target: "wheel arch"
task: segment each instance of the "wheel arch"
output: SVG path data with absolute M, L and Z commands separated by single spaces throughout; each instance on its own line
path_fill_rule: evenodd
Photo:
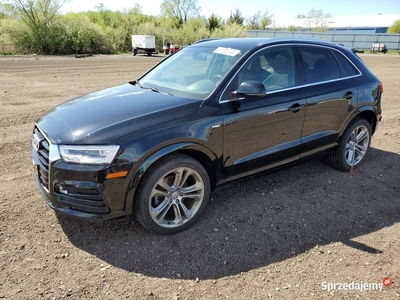
M 373 106 L 362 106 L 353 112 L 343 125 L 340 132 L 340 137 L 341 137 L 350 124 L 357 118 L 366 120 L 370 125 L 371 127 L 372 135 L 374 134 L 377 124 L 377 115 L 376 111 Z
M 218 182 L 221 180 L 221 174 L 220 165 L 218 161 L 218 157 L 209 149 L 202 145 L 194 143 L 179 143 L 177 144 L 169 145 L 154 152 L 144 159 L 131 178 L 125 200 L 125 211 L 129 214 L 133 214 L 134 201 L 137 188 L 139 185 L 143 176 L 152 165 L 163 158 L 174 153 L 181 153 L 189 156 L 201 163 L 208 173 L 210 179 L 211 189 L 213 190 Z
M 345 171 L 350 171 L 362 161 L 368 150 L 370 145 L 372 135 L 372 131 L 370 123 L 362 117 L 355 117 L 346 128 L 345 132 L 343 134 L 340 138 L 336 147 L 330 152 L 326 158 L 328 163 L 332 166 L 340 170 Z M 363 133 L 361 134 L 359 130 L 363 127 L 366 129 Z
M 374 133 L 376 128 L 377 122 L 376 115 L 373 111 L 369 110 L 364 110 L 355 117 L 360 118 L 361 118 L 366 120 L 371 126 L 372 136 Z

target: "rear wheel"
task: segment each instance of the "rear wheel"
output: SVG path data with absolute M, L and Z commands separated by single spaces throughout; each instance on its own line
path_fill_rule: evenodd
M 334 150 L 327 158 L 328 163 L 337 168 L 341 170 L 347 171 L 351 169 L 362 161 L 367 153 L 370 145 L 371 139 L 371 126 L 366 120 L 362 119 L 357 119 L 352 123 L 351 123 L 345 131 L 343 135 L 340 139 L 338 146 Z
M 173 234 L 185 230 L 195 223 L 204 209 L 210 194 L 210 182 L 208 174 L 204 167 L 197 161 L 187 155 L 181 154 L 172 154 L 155 163 L 144 175 L 139 186 L 135 201 L 135 216 L 146 228 L 160 234 Z

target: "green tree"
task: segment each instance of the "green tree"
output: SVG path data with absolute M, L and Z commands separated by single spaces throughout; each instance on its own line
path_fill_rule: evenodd
M 317 31 L 322 31 L 327 28 L 328 23 L 330 22 L 330 18 L 333 16 L 329 13 L 324 13 L 323 9 L 313 9 L 311 10 L 310 10 L 305 19 L 305 25 L 311 29 L 317 29 Z
M 269 14 L 269 12 L 267 11 L 265 11 L 262 16 L 261 23 L 261 30 L 265 30 L 267 27 L 273 23 L 273 14 Z
M 236 9 L 234 13 L 231 11 L 230 15 L 227 21 L 227 23 L 228 25 L 235 24 L 242 26 L 243 26 L 244 20 L 244 19 L 240 10 L 238 9 Z
M 10 18 L 14 13 L 14 8 L 12 4 L 6 3 L 0 3 L 0 19 Z
M 161 14 L 165 17 L 174 19 L 176 23 L 175 25 L 179 28 L 191 18 L 194 18 L 198 16 L 200 11 L 200 7 L 198 5 L 198 0 L 163 0 L 160 6 Z
M 41 53 L 53 53 L 57 52 L 57 44 L 60 40 L 62 33 L 62 26 L 60 26 L 58 11 L 67 0 L 12 0 L 10 4 L 10 8 L 16 19 L 18 19 L 25 23 L 28 29 L 30 37 L 30 43 L 31 50 Z
M 25 44 L 22 42 L 29 38 L 27 32 L 26 25 L 12 18 L 6 18 L 4 19 L 0 19 L 0 54 L 8 54 L 23 53 L 25 49 Z
M 266 27 L 272 23 L 272 19 L 273 15 L 269 14 L 266 10 L 263 14 L 260 10 L 253 15 L 248 18 L 247 18 L 246 22 L 247 24 L 246 25 L 247 29 L 252 30 L 265 30 Z
M 388 28 L 387 33 L 398 34 L 400 34 L 400 19 L 395 21 L 394 21 L 392 25 Z
M 220 17 L 219 17 L 213 13 L 207 20 L 207 30 L 208 28 L 209 32 L 213 32 L 216 29 L 220 27 L 222 22 Z
M 261 19 L 261 11 L 258 11 L 253 15 L 248 18 L 247 17 L 246 24 L 247 22 L 246 27 L 250 30 L 256 30 L 260 29 Z
M 111 53 L 115 51 L 113 47 L 114 39 L 114 34 L 111 36 L 107 35 L 108 32 L 101 26 L 90 21 L 87 13 L 69 13 L 62 18 L 62 22 L 65 29 L 64 40 L 60 47 L 60 53 Z
M 123 16 L 123 14 L 119 11 L 112 11 L 106 8 L 103 3 L 100 3 L 100 5 L 96 6 L 97 11 L 98 15 L 98 22 L 99 22 L 101 26 L 106 27 L 119 28 L 122 22 Z
M 174 43 L 181 45 L 188 45 L 196 41 L 201 39 L 208 38 L 210 34 L 210 33 L 207 27 L 207 23 L 205 18 L 198 18 L 194 19 L 191 19 L 180 28 L 178 30 L 178 35 L 176 39 L 175 38 Z
M 232 23 L 224 26 L 215 30 L 211 35 L 211 37 L 248 37 L 248 34 L 246 30 L 242 25 L 236 23 Z

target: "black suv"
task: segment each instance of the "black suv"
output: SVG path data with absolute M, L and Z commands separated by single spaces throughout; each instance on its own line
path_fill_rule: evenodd
M 236 39 L 220 39 L 200 41 L 168 57 L 138 79 L 131 82 L 76 98 L 56 107 L 38 119 L 33 130 L 32 150 L 37 186 L 49 205 L 57 211 L 92 220 L 104 220 L 133 214 L 147 229 L 163 234 L 171 234 L 189 228 L 200 216 L 215 185 L 279 166 L 319 152 L 326 152 L 328 162 L 340 170 L 348 170 L 359 164 L 366 155 L 374 132 L 381 117 L 381 104 L 382 84 L 350 49 L 331 43 L 317 40 L 240 38 Z

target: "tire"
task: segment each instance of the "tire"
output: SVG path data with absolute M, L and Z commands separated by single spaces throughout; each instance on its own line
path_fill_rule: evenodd
M 165 157 L 154 164 L 144 175 L 139 185 L 134 204 L 134 214 L 137 220 L 147 229 L 154 232 L 167 235 L 177 233 L 187 229 L 195 223 L 203 211 L 210 195 L 210 180 L 207 171 L 199 162 L 188 156 L 183 154 L 176 153 Z
M 371 126 L 366 120 L 362 119 L 355 119 L 347 128 L 344 133 L 340 139 L 337 147 L 329 154 L 327 158 L 327 162 L 331 165 L 336 168 L 344 171 L 348 171 L 355 167 L 363 160 L 369 149 L 371 140 Z

